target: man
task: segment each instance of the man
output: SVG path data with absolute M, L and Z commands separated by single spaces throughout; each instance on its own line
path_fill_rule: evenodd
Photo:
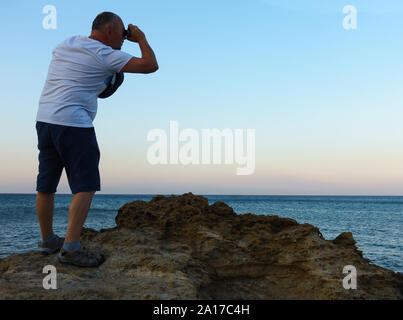
M 120 16 L 110 12 L 103 12 L 94 19 L 90 36 L 74 36 L 65 40 L 54 49 L 46 81 L 39 102 L 36 126 L 38 136 L 39 162 L 39 172 L 37 178 L 37 188 L 36 209 L 43 241 L 38 245 L 45 255 L 60 251 L 58 258 L 60 262 L 85 267 L 97 267 L 105 260 L 103 254 L 91 253 L 81 246 L 80 241 L 81 230 L 87 216 L 94 193 L 100 190 L 100 180 L 98 168 L 100 154 L 92 121 L 96 117 L 98 96 L 105 90 L 108 81 L 115 73 L 151 73 L 158 70 L 158 64 L 153 51 L 149 45 L 143 32 L 136 26 L 129 24 L 130 34 L 126 40 L 138 43 L 143 57 L 137 58 L 120 50 L 127 34 Z M 69 209 L 69 216 L 66 237 L 62 239 L 53 233 L 52 225 L 54 204 L 54 195 L 64 167 L 73 196 Z

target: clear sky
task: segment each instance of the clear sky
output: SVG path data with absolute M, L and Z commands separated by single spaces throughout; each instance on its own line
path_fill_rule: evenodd
M 3 75 L 0 80 L 2 97 L 0 106 L 1 134 L 0 192 L 35 192 L 38 158 L 35 120 L 39 99 L 46 77 L 53 47 L 72 35 L 89 35 L 93 18 L 102 11 L 111 11 L 119 14 L 125 24 L 131 23 L 139 26 L 144 32 L 157 57 L 160 69 L 151 75 L 127 74 L 123 85 L 113 97 L 98 102 L 98 113 L 94 123 L 101 154 L 100 168 L 102 193 L 160 193 L 314 195 L 403 195 L 403 1 L 397 0 L 326 0 L 278 0 L 193 0 L 103 1 L 16 0 L 3 2 L 1 61 Z M 170 121 L 178 120 L 179 130 L 190 128 L 199 132 L 203 129 L 255 129 L 256 143 L 256 161 L 254 175 L 236 176 L 237 164 L 196 165 L 170 164 L 152 166 L 147 159 L 147 151 L 153 143 L 146 140 L 149 130 L 160 128 L 169 133 Z M 41 11 L 45 5 L 53 5 L 57 10 L 57 30 L 45 30 L 41 22 L 46 15 Z M 343 8 L 353 4 L 357 10 L 357 30 L 343 29 Z M 126 42 L 121 49 L 138 57 L 141 53 L 136 43 Z M 70 193 L 64 172 L 57 192 Z

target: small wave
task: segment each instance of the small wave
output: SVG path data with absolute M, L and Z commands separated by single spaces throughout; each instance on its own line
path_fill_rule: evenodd
M 100 212 L 105 211 L 110 212 L 108 211 L 112 212 L 113 211 L 117 213 L 119 208 L 115 209 L 107 208 L 90 208 L 89 212 L 94 211 L 98 211 Z M 59 211 L 63 210 L 68 211 L 69 209 L 69 207 L 55 207 L 55 212 L 56 210 Z

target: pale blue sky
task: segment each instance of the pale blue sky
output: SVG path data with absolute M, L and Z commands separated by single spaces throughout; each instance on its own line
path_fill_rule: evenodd
M 179 193 L 183 192 L 231 194 L 316 194 L 403 195 L 402 107 L 403 89 L 403 1 L 329 1 L 212 0 L 204 1 L 31 1 L 15 0 L 2 4 L 5 14 L 1 24 L 3 32 L 3 49 L 0 53 L 2 64 L 1 140 L 0 192 L 34 192 L 37 166 L 36 134 L 34 126 L 38 101 L 46 77 L 53 47 L 71 35 L 89 35 L 92 21 L 99 12 L 112 11 L 120 15 L 124 22 L 138 25 L 145 33 L 157 57 L 160 69 L 152 75 L 126 75 L 125 83 L 112 98 L 99 102 L 98 114 L 94 123 L 101 151 L 101 171 L 102 193 Z M 256 129 L 256 173 L 246 177 L 235 176 L 234 166 L 152 166 L 146 162 L 146 152 L 151 143 L 146 140 L 147 132 L 154 128 L 169 129 L 169 120 L 178 120 L 180 128 Z M 57 30 L 45 30 L 42 26 L 42 8 L 49 3 L 57 8 Z M 342 10 L 345 5 L 355 5 L 358 13 L 358 30 L 344 30 L 342 24 L 344 17 Z M 137 44 L 126 42 L 122 50 L 139 57 L 140 52 Z M 58 192 L 69 193 L 64 174 Z

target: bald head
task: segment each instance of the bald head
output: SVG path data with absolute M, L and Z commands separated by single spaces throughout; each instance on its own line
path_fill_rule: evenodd
M 94 20 L 92 26 L 92 31 L 96 30 L 101 31 L 103 31 L 105 27 L 109 24 L 111 24 L 116 27 L 121 20 L 117 15 L 111 12 L 103 12 L 99 14 L 98 14 L 96 18 Z
M 94 20 L 92 26 L 91 34 L 90 38 L 100 41 L 106 45 L 111 46 L 112 48 L 120 50 L 124 40 L 124 26 L 123 22 L 119 16 L 111 12 L 101 12 Z

